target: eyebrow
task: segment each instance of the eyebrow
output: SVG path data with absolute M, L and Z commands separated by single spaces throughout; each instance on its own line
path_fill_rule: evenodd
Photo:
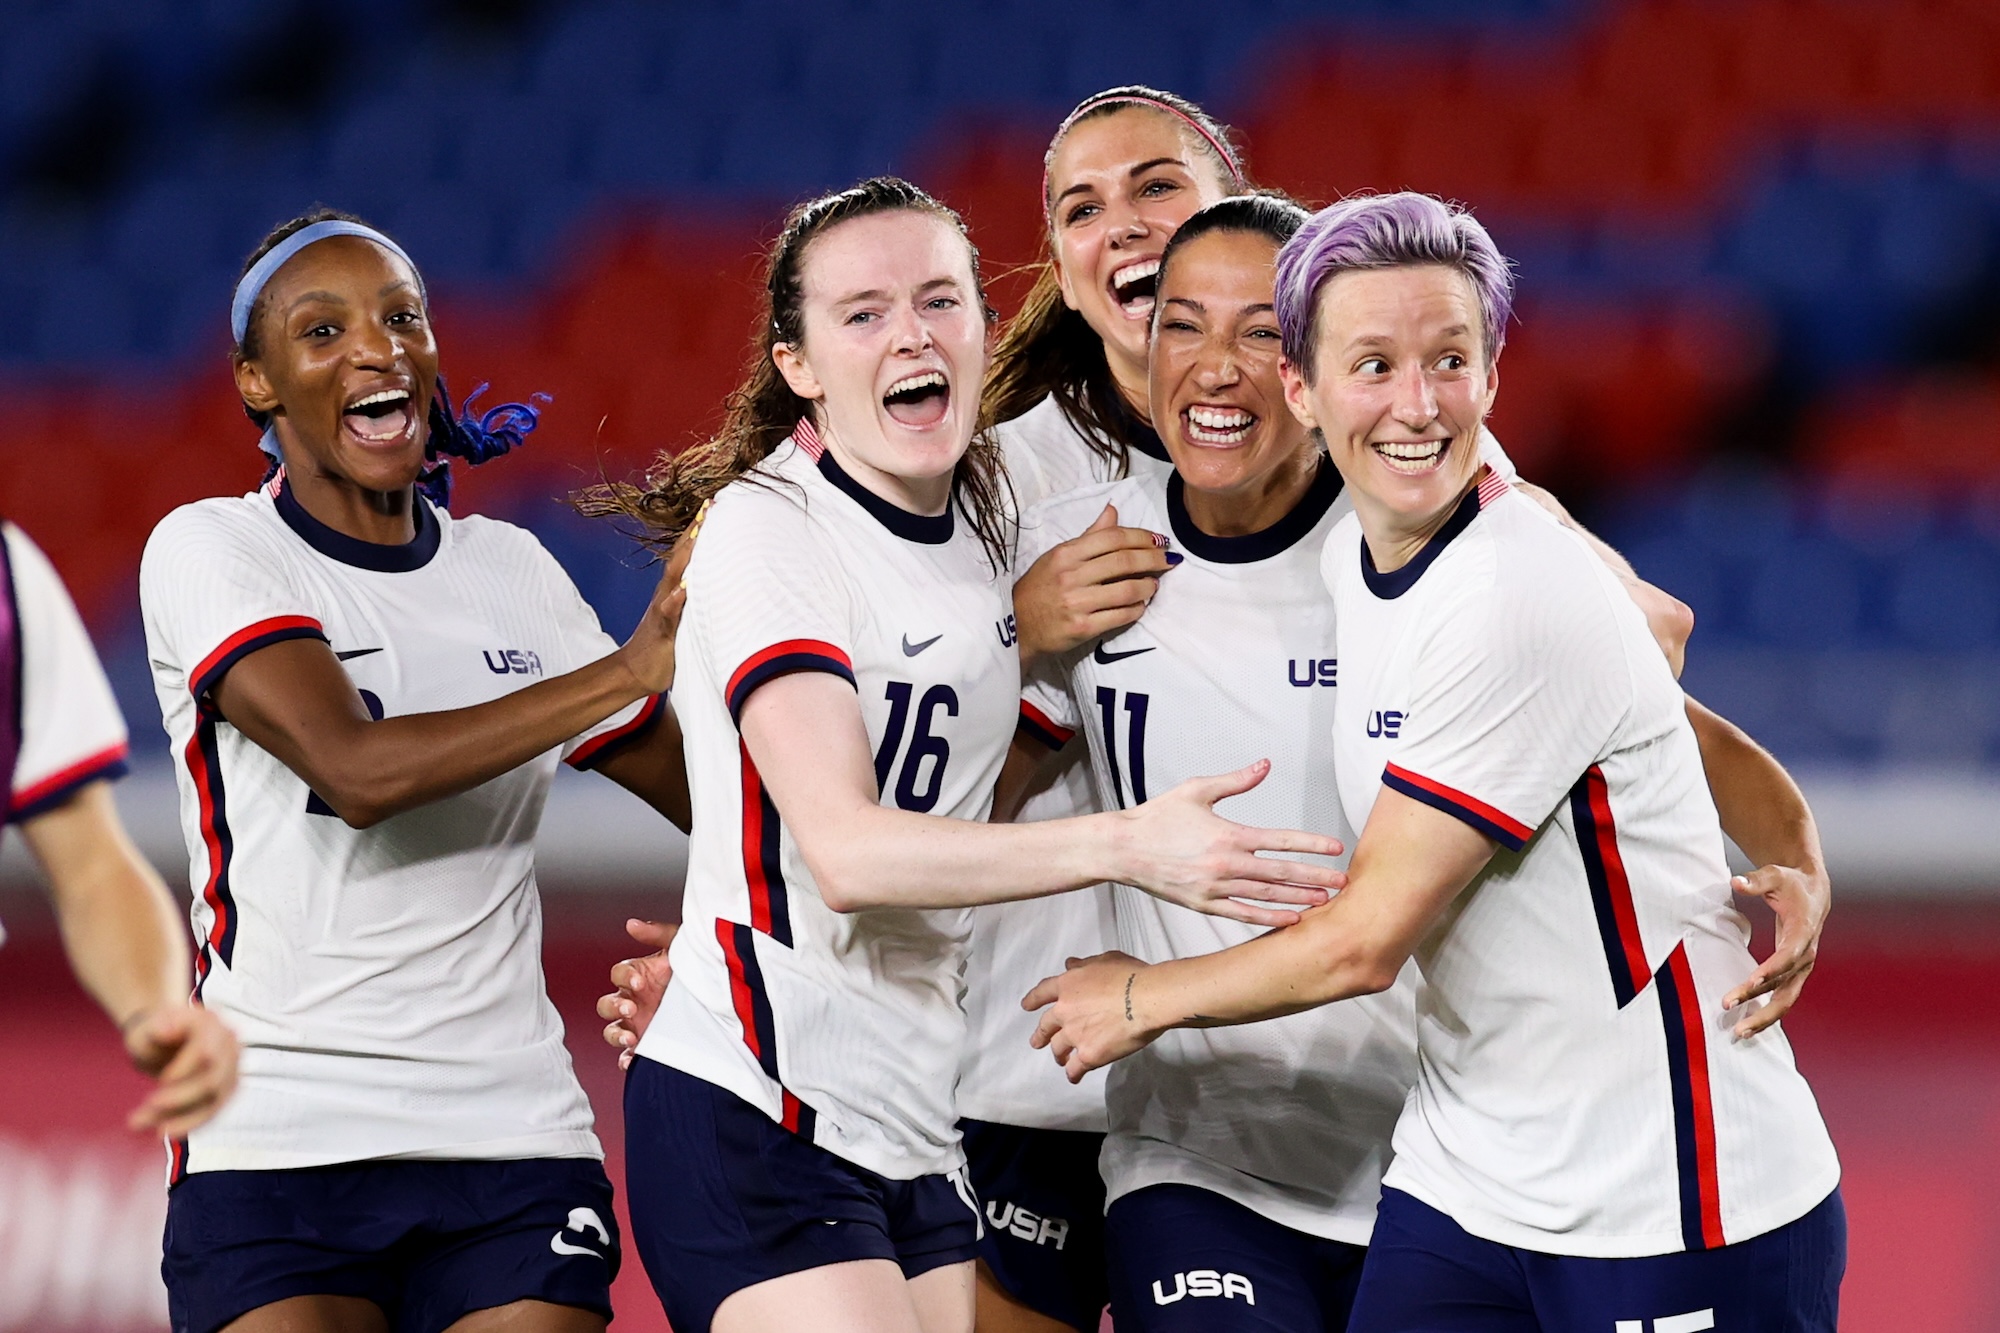
M 1349 347 L 1375 347 L 1389 344 L 1395 341 L 1392 337 L 1384 335 L 1370 335 L 1350 340 Z M 1472 331 L 1467 325 L 1454 325 L 1440 331 L 1440 336 L 1446 338 L 1462 338 L 1471 336 Z
M 1158 167 L 1172 165 L 1185 166 L 1183 159 L 1176 157 L 1159 157 L 1136 164 L 1130 168 L 1127 174 L 1128 179 L 1135 179 Z M 1071 195 L 1080 192 L 1087 191 L 1092 187 L 1086 182 L 1078 182 L 1056 196 L 1054 203 L 1059 204 Z
M 831 303 L 837 307 L 872 301 L 887 301 L 893 299 L 893 293 L 883 289 L 870 289 L 842 296 Z M 959 284 L 954 277 L 937 277 L 920 285 L 914 290 L 919 297 L 940 288 L 947 287 L 956 288 Z
M 346 305 L 345 298 L 335 293 L 324 290 L 314 290 L 301 294 L 286 308 L 289 313 L 306 304 L 316 301 L 339 305 Z M 378 290 L 378 297 L 385 297 L 402 289 L 414 290 L 413 286 L 408 280 L 397 278 Z

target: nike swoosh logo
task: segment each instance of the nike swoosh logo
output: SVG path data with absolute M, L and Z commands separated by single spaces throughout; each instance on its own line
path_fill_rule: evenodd
M 550 1247 L 553 1252 L 564 1255 L 585 1255 L 605 1259 L 604 1255 L 593 1249 L 567 1242 L 561 1233 L 557 1233 L 551 1238 Z
M 380 647 L 336 652 L 336 660 L 345 661 L 383 651 Z
M 913 657 L 921 653 L 941 639 L 942 634 L 913 645 L 905 634 L 902 640 L 902 650 L 907 657 Z
M 1119 652 L 1108 652 L 1100 642 L 1093 654 L 1094 661 L 1101 665 L 1109 665 L 1125 659 L 1153 651 L 1153 646 Z

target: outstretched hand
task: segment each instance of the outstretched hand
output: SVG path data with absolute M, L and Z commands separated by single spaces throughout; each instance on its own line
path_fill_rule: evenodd
M 647 610 L 619 652 L 627 666 L 649 694 L 658 694 L 671 689 L 676 670 L 675 641 L 686 598 L 684 578 L 707 506 L 675 544 Z
M 611 968 L 610 979 L 614 990 L 597 1001 L 597 1015 L 608 1022 L 602 1033 L 607 1043 L 619 1051 L 619 1069 L 628 1069 L 639 1042 L 657 1010 L 672 974 L 667 952 L 680 926 L 675 924 L 629 919 L 626 924 L 627 933 L 637 943 L 654 946 L 655 953 L 623 960 Z
M 135 1132 L 148 1132 L 179 1139 L 214 1116 L 236 1087 L 239 1045 L 234 1033 L 212 1012 L 192 1002 L 158 1007 L 131 1022 L 124 1034 L 125 1047 L 135 1067 L 157 1080 L 157 1088 L 128 1116 L 127 1127 Z
M 1129 822 L 1129 851 L 1136 864 L 1129 882 L 1165 900 L 1199 911 L 1256 925 L 1287 926 L 1298 921 L 1298 911 L 1257 903 L 1289 904 L 1301 908 L 1319 905 L 1347 884 L 1345 872 L 1327 865 L 1259 856 L 1259 852 L 1301 853 L 1332 858 L 1345 850 L 1338 838 L 1297 830 L 1273 830 L 1237 824 L 1215 813 L 1215 803 L 1255 788 L 1270 772 L 1270 761 L 1260 760 L 1233 773 L 1187 780 L 1162 795 L 1115 816 Z
M 1029 1041 L 1033 1048 L 1049 1050 L 1072 1083 L 1080 1082 L 1086 1073 L 1137 1052 L 1159 1035 L 1159 1030 L 1147 1030 L 1137 1021 L 1132 1005 L 1132 990 L 1148 966 L 1128 954 L 1112 951 L 1086 959 L 1068 958 L 1065 972 L 1042 980 L 1022 1001 L 1024 1010 L 1046 1009 Z
M 1774 950 L 1744 983 L 1723 998 L 1725 1011 L 1767 995 L 1771 997 L 1738 1022 L 1732 1032 L 1739 1040 L 1753 1036 L 1781 1020 L 1799 1000 L 1806 980 L 1815 965 L 1819 941 L 1831 908 L 1831 885 L 1824 874 L 1811 874 L 1786 866 L 1767 865 L 1731 880 L 1731 888 L 1740 895 L 1760 897 L 1771 907 L 1777 920 Z

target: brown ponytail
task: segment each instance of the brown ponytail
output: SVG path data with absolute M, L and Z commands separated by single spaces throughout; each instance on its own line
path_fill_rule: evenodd
M 794 207 L 769 252 L 761 322 L 742 381 L 726 400 L 724 425 L 716 435 L 676 455 L 662 450 L 640 483 L 608 481 L 577 493 L 573 504 L 586 516 L 627 518 L 639 524 L 641 543 L 663 552 L 671 549 L 711 498 L 765 461 L 811 413 L 811 402 L 795 394 L 777 368 L 771 352 L 778 343 L 803 344 L 803 256 L 812 240 L 838 223 L 864 216 L 901 211 L 923 212 L 949 221 L 965 237 L 982 306 L 986 303 L 977 254 L 960 215 L 913 184 L 895 177 L 878 177 Z M 1012 545 L 1012 499 L 999 446 L 982 428 L 956 466 L 951 493 L 997 569 L 1003 568 Z

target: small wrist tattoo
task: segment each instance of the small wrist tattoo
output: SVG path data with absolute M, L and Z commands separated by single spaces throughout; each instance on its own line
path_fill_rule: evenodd
M 1132 991 L 1136 978 L 1136 971 L 1129 974 L 1125 984 L 1123 996 L 1124 1018 L 1129 1023 L 1134 1021 L 1132 1005 Z

